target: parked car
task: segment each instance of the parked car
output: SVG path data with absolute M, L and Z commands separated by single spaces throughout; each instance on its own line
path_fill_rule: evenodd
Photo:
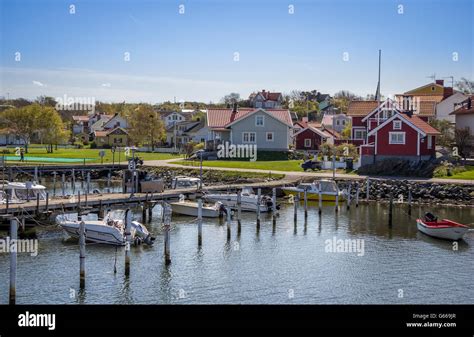
M 317 169 L 319 170 L 322 168 L 322 164 L 320 161 L 308 160 L 301 164 L 301 168 L 305 171 L 306 171 L 309 169 L 313 170 L 313 171 Z

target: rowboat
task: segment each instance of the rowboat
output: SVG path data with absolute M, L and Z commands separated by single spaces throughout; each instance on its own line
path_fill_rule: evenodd
M 427 235 L 438 238 L 452 240 L 458 240 L 462 239 L 465 234 L 469 231 L 469 227 L 463 224 L 458 223 L 451 220 L 446 219 L 438 220 L 432 213 L 426 213 L 424 219 L 417 219 L 417 227 L 419 231 Z
M 286 196 L 287 195 L 299 196 L 300 200 L 303 200 L 305 189 L 306 191 L 308 200 L 319 200 L 320 194 L 322 201 L 335 201 L 337 195 L 340 202 L 346 199 L 346 192 L 339 190 L 339 189 L 335 181 L 327 179 L 322 179 L 311 183 L 302 183 L 294 187 L 283 187 L 282 189 Z

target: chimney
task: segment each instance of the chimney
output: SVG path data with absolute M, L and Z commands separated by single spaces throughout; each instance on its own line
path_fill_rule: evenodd
M 439 85 L 444 86 L 444 80 L 435 80 L 435 83 Z
M 452 87 L 444 87 L 443 95 L 443 99 L 447 99 L 445 98 L 449 97 L 454 94 L 453 89 Z
M 238 105 L 235 101 L 232 106 L 232 113 L 237 113 L 238 111 Z

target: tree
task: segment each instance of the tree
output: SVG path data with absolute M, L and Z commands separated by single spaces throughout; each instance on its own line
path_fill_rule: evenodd
M 350 123 L 347 123 L 343 130 L 342 129 L 341 134 L 343 138 L 344 139 L 349 139 L 351 138 L 352 130 L 352 122 L 348 122 Z
M 434 119 L 429 122 L 431 126 L 438 130 L 441 134 L 441 135 L 437 137 L 437 144 L 444 147 L 448 147 L 452 145 L 454 138 L 453 127 L 449 121 L 445 120 L 438 120 Z
M 158 113 L 154 111 L 150 105 L 146 104 L 139 104 L 136 108 L 126 113 L 129 124 L 129 135 L 132 142 L 136 145 L 143 144 L 147 144 L 151 146 L 153 151 L 157 141 L 161 141 L 165 136 L 165 132 L 164 125 Z
M 460 81 L 457 81 L 455 85 L 457 89 L 465 94 L 474 94 L 474 81 L 469 80 L 463 77 Z
M 230 93 L 222 98 L 221 101 L 222 102 L 226 104 L 230 104 L 237 103 L 240 101 L 241 101 L 240 94 L 238 93 Z
M 468 155 L 468 151 L 470 147 L 470 131 L 468 127 L 464 128 L 459 128 L 455 129 L 455 142 L 460 156 L 465 159 Z
M 306 92 L 298 90 L 293 90 L 288 94 L 284 96 L 283 107 L 289 109 L 297 114 L 299 118 L 312 114 L 317 113 L 320 111 L 318 102 L 316 100 L 316 95 L 315 90 L 311 92 Z
M 31 105 L 19 108 L 11 108 L 4 111 L 0 113 L 0 124 L 3 128 L 7 128 L 13 134 L 19 137 L 25 144 L 25 152 L 28 153 L 28 146 L 36 130 L 36 126 L 38 117 L 42 107 L 38 104 L 33 104 Z
M 39 111 L 37 112 L 36 125 L 37 134 L 41 144 L 45 144 L 48 153 L 53 153 L 53 145 L 57 145 L 57 144 L 62 142 L 66 142 L 69 136 L 69 132 L 65 126 L 58 112 L 54 108 L 50 107 L 40 107 Z
M 332 100 L 332 104 L 339 112 L 343 113 L 347 113 L 348 106 L 350 101 L 353 100 L 361 100 L 362 98 L 351 92 L 347 90 L 341 90 L 335 94 Z
M 37 103 L 44 106 L 55 107 L 57 103 L 57 101 L 52 97 L 51 97 L 43 95 L 36 98 L 35 103 Z

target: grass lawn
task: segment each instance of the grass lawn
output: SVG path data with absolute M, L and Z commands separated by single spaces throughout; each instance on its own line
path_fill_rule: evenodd
M 242 169 L 259 169 L 269 171 L 282 171 L 303 172 L 303 170 L 300 166 L 303 161 L 301 160 L 293 160 L 271 161 L 257 161 L 253 162 L 247 161 L 233 161 L 215 160 L 213 161 L 203 161 L 203 167 L 220 167 Z M 172 162 L 174 163 L 188 166 L 199 167 L 201 162 L 197 161 L 189 161 L 184 160 Z M 337 173 L 356 173 L 354 172 L 346 172 L 346 170 L 342 170 L 338 169 Z M 323 172 L 331 172 L 330 170 L 320 171 Z M 314 172 L 309 170 L 306 172 Z
M 69 149 L 59 148 L 52 153 L 47 153 L 44 148 L 30 148 L 28 153 L 25 153 L 25 163 L 34 162 L 34 159 L 28 157 L 58 158 L 79 159 L 86 159 L 86 163 L 100 163 L 101 161 L 99 154 L 100 149 L 77 149 L 67 148 Z M 137 156 L 144 160 L 158 160 L 165 159 L 178 158 L 181 156 L 167 153 L 148 153 L 136 152 L 136 156 Z M 109 149 L 102 149 L 105 153 L 103 160 L 104 163 L 113 163 L 113 152 Z M 124 152 L 119 153 L 115 151 L 115 162 L 122 161 L 122 162 L 126 160 Z M 10 149 L 12 153 L 4 155 L 10 157 L 15 156 L 14 150 Z M 46 164 L 55 164 L 51 162 L 43 162 Z M 17 162 L 15 161 L 9 160 L 6 162 Z M 57 163 L 62 163 L 59 159 Z M 82 163 L 79 161 L 75 163 Z
M 447 177 L 445 178 L 459 179 L 470 180 L 474 180 L 474 166 L 466 166 L 466 171 L 454 174 L 455 175 Z

